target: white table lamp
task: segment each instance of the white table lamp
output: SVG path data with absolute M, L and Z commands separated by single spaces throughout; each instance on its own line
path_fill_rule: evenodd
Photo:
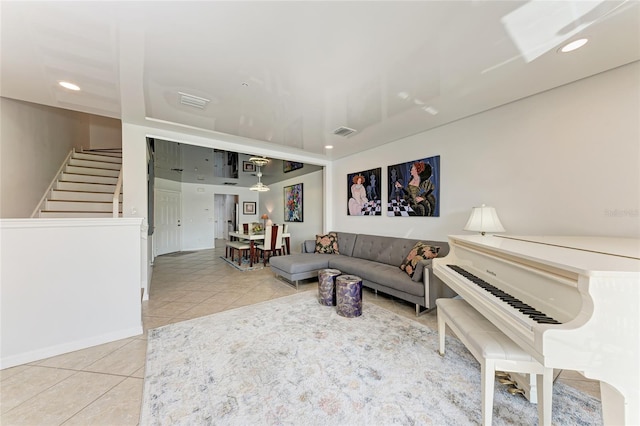
M 463 229 L 469 231 L 475 231 L 480 232 L 482 236 L 487 232 L 506 232 L 500 221 L 496 212 L 495 208 L 486 206 L 484 204 L 480 207 L 473 207 L 471 214 L 467 223 Z

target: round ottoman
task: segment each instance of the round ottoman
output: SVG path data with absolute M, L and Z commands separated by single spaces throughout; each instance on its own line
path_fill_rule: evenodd
M 318 299 L 320 304 L 326 306 L 336 306 L 336 298 L 335 281 L 336 277 L 340 275 L 341 271 L 334 269 L 322 269 L 318 271 Z
M 353 275 L 339 275 L 336 280 L 336 310 L 339 315 L 346 317 L 359 317 L 362 313 L 362 280 L 360 277 Z

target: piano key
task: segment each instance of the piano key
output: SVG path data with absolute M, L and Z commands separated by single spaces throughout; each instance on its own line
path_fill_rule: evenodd
M 483 289 L 487 291 L 510 306 L 527 316 L 537 323 L 554 324 L 562 324 L 554 319 L 539 311 L 509 294 L 467 271 L 457 265 L 447 265 L 448 267 Z

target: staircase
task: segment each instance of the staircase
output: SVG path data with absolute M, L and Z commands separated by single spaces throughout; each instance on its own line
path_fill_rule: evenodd
M 53 182 L 36 211 L 32 217 L 49 218 L 81 218 L 114 217 L 113 197 L 116 190 L 122 162 L 122 155 L 120 150 L 94 151 L 85 151 L 77 152 L 73 150 Z M 122 215 L 122 194 L 119 189 L 120 194 L 117 210 L 117 217 Z

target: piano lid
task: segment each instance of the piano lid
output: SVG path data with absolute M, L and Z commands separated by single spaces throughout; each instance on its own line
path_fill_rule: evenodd
M 564 236 L 517 236 L 499 235 L 498 237 L 525 241 L 574 249 L 609 255 L 625 257 L 640 260 L 640 239 L 626 238 L 602 237 Z
M 469 245 L 479 247 L 485 247 L 507 255 L 515 255 L 523 258 L 586 275 L 591 275 L 627 273 L 640 277 L 640 240 L 627 238 L 599 237 L 545 236 L 477 235 L 453 235 L 449 237 L 458 241 L 463 245 Z

